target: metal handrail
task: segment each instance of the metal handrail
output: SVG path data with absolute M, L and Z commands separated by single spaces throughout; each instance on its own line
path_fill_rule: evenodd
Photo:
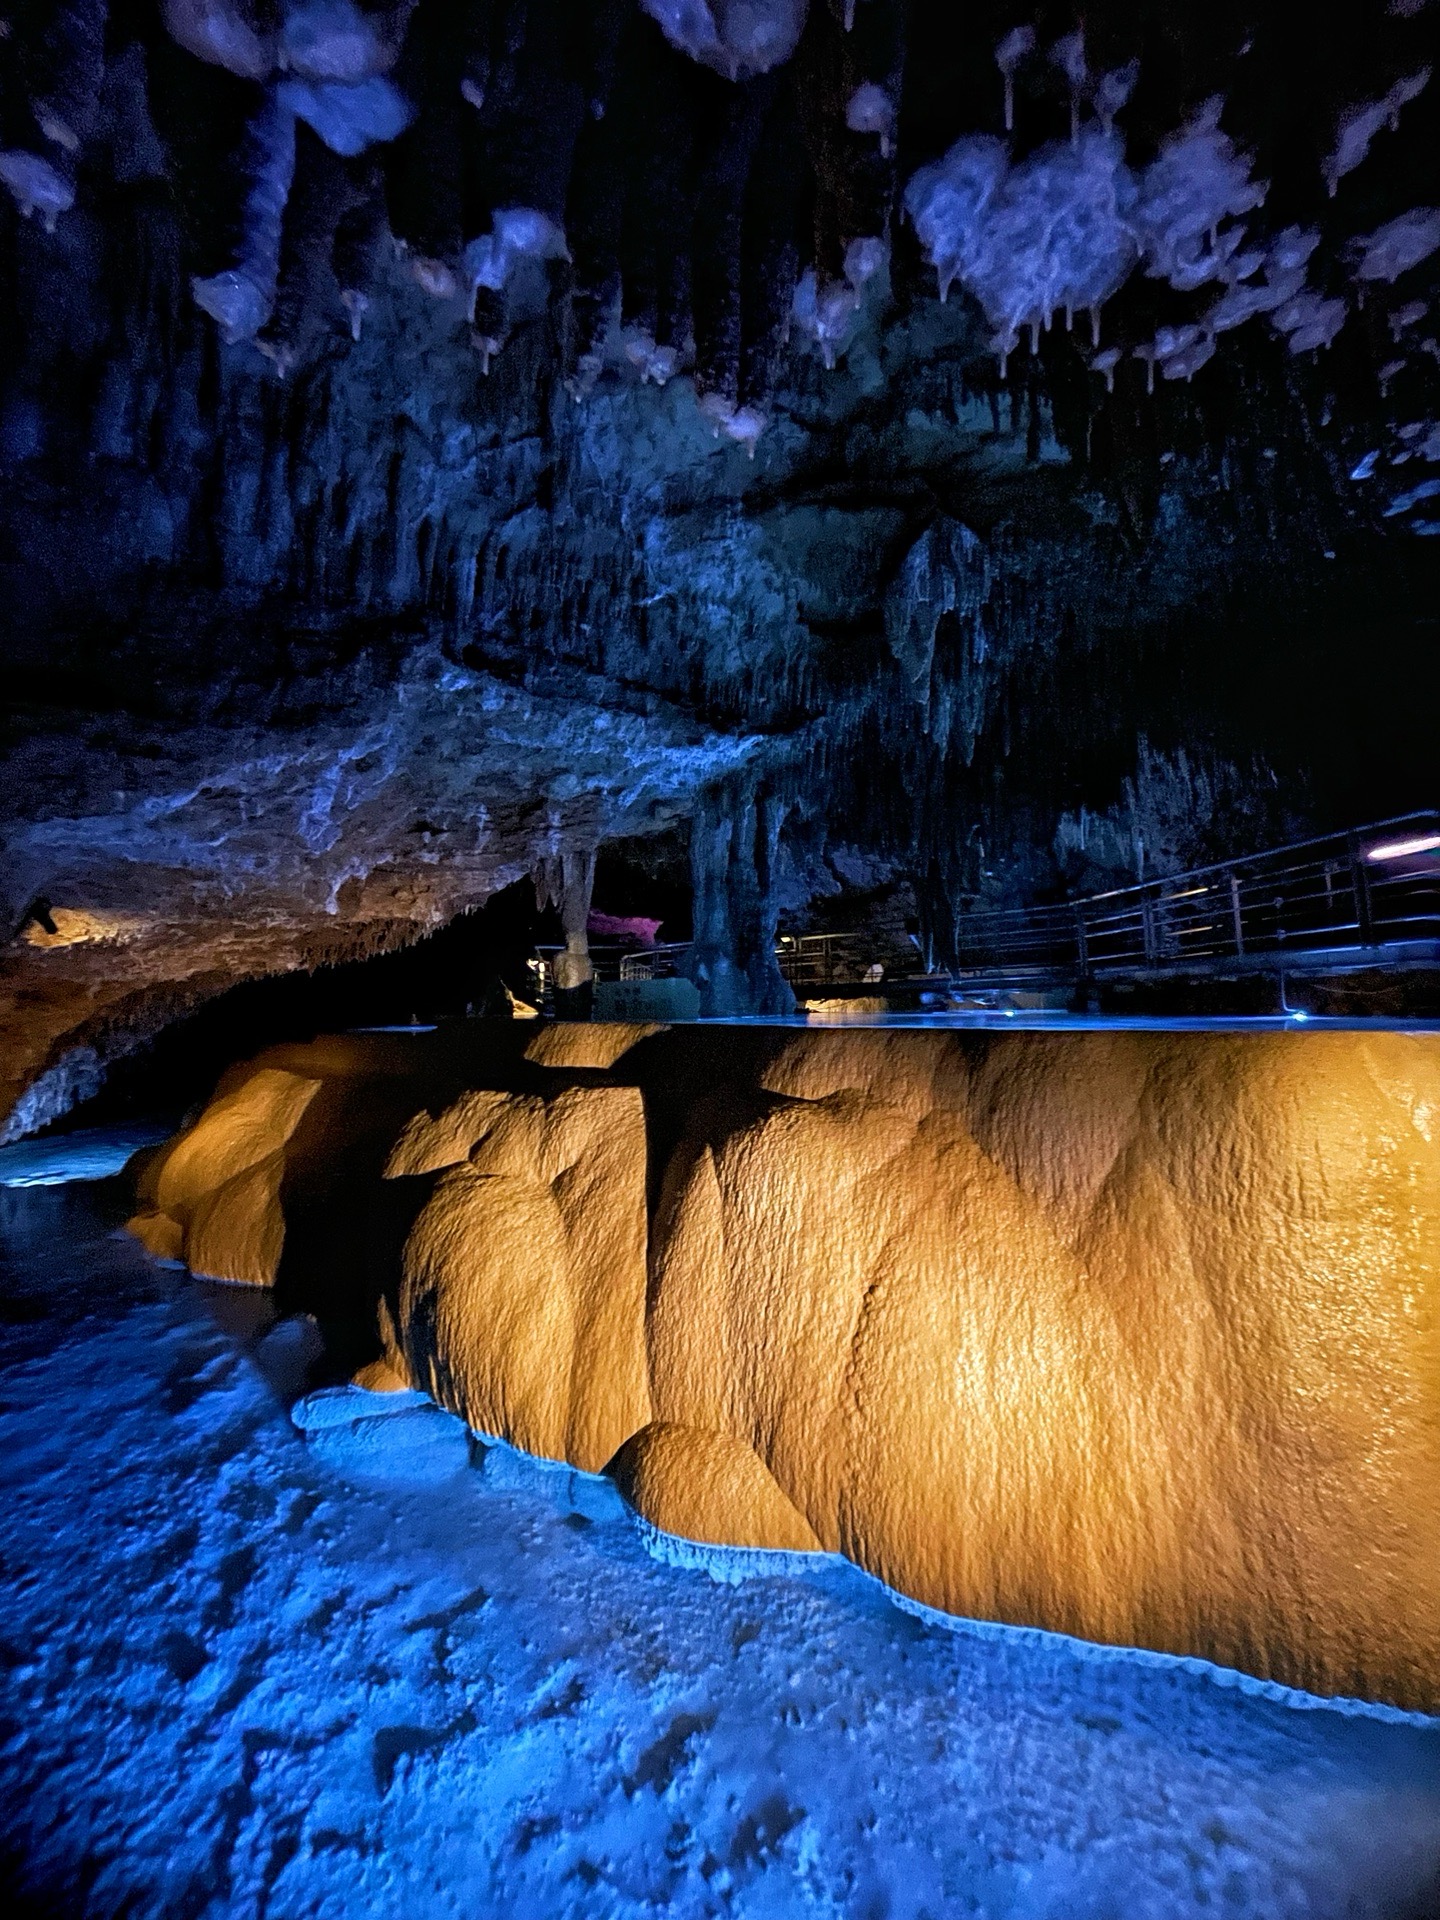
M 863 935 L 843 932 L 780 935 L 775 950 L 777 965 L 782 976 L 793 988 L 827 987 L 863 978 L 870 961 Z
M 1440 941 L 1440 811 L 1427 810 L 1057 905 L 962 915 L 955 934 L 958 971 L 1027 970 L 1089 974 L 1227 960 L 1284 960 L 1287 954 Z
M 602 940 L 589 941 L 589 954 L 595 979 L 603 981 L 655 979 L 673 977 L 682 971 L 685 958 L 690 953 L 690 943 L 665 943 L 633 950 Z M 553 970 L 555 959 L 564 949 L 557 943 L 536 946 L 534 966 L 543 989 Z

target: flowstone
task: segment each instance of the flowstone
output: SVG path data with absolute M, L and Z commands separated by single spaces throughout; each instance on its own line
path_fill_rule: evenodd
M 280 1224 L 279 1289 L 325 1293 L 332 1313 L 371 1319 L 370 1356 L 487 1435 L 590 1472 L 605 1466 L 652 1527 L 715 1545 L 842 1553 L 915 1600 L 941 1610 L 1205 1657 L 1291 1684 L 1435 1709 L 1440 1596 L 1437 1248 L 1440 1244 L 1440 1047 L 1432 1037 L 1369 1033 L 1095 1033 L 1052 1035 L 606 1028 L 513 1035 L 495 1022 L 484 1039 L 412 1042 L 408 1053 L 351 1040 L 277 1051 L 241 1069 L 192 1129 L 150 1159 L 141 1184 L 191 1261 L 245 1279 Z

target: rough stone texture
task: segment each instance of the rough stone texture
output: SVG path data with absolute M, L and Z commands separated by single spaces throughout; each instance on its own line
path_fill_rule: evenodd
M 111 1054 L 233 980 L 405 942 L 553 856 L 622 835 L 692 835 L 707 986 L 765 1004 L 773 916 L 868 869 L 912 888 L 925 944 L 943 958 L 962 904 L 1120 878 L 1432 800 L 1435 564 L 1431 507 L 1439 369 L 1431 309 L 1434 256 L 1354 297 L 1352 243 L 1440 192 L 1432 85 L 1327 196 L 1325 169 L 1339 117 L 1421 65 L 1423 18 L 1349 16 L 1304 41 L 1267 14 L 1247 37 L 1188 4 L 1142 34 L 1128 9 L 1086 11 L 1093 61 L 1142 59 L 1124 127 L 1138 153 L 1156 147 L 1207 95 L 1226 93 L 1226 125 L 1272 188 L 1255 230 L 1312 221 L 1323 236 L 1309 271 L 1353 309 L 1328 351 L 1295 355 L 1259 321 L 1225 334 L 1212 362 L 1149 393 L 1137 350 L 1195 305 L 1140 272 L 1105 309 L 1114 387 L 1088 366 L 1088 330 L 1056 325 L 999 371 L 981 310 L 957 292 L 945 306 L 891 190 L 964 133 L 999 124 L 990 17 L 865 0 L 852 37 L 818 4 L 795 60 L 740 89 L 691 65 L 632 7 L 614 105 L 573 139 L 574 84 L 484 134 L 506 180 L 559 177 L 575 257 L 529 276 L 486 375 L 461 306 L 424 293 L 412 270 L 421 236 L 391 207 L 409 254 L 377 246 L 360 339 L 323 274 L 283 375 L 251 345 L 223 346 L 189 291 L 224 236 L 215 198 L 254 99 L 244 83 L 176 47 L 153 8 L 116 5 L 78 159 L 64 163 L 75 201 L 49 233 L 0 194 L 0 641 L 7 699 L 0 900 L 9 933 L 38 894 L 97 923 L 98 935 L 54 950 L 14 941 L 0 960 L 0 1104 L 25 1132 L 91 1087 Z M 681 132 L 794 87 L 804 136 L 763 147 L 741 211 L 710 208 L 737 257 L 695 293 L 696 353 L 662 389 L 638 379 L 595 245 L 609 215 L 564 182 L 609 180 L 615 143 L 653 196 L 628 208 L 624 249 L 684 253 L 697 241 L 682 151 L 646 113 L 674 94 Z M 741 239 L 769 306 L 763 433 L 751 460 L 706 411 L 735 331 Z M 782 345 L 790 284 L 806 263 L 832 282 L 864 212 L 890 240 L 828 368 L 800 328 Z M 873 76 L 899 100 L 897 156 L 872 180 L 875 136 L 840 130 L 846 65 L 876 21 L 904 13 L 910 56 Z M 1069 128 L 1063 85 L 1041 56 L 1021 78 L 1017 141 L 1035 149 Z M 443 225 L 444 170 L 404 162 L 435 203 L 407 208 Z M 776 251 L 760 214 L 786 205 L 798 245 Z M 448 11 L 422 0 L 417 33 Z
M 145 1175 L 145 1191 L 206 1251 L 227 1231 L 237 1273 L 282 1214 L 286 1241 L 275 1275 L 340 1273 L 330 1311 L 376 1312 L 391 1366 L 486 1431 L 593 1469 L 627 1440 L 618 1471 L 653 1524 L 735 1544 L 837 1549 L 917 1599 L 944 1609 L 1205 1656 L 1319 1691 L 1359 1692 L 1433 1710 L 1440 1637 L 1440 1519 L 1437 1446 L 1440 1048 L 1432 1038 L 1383 1034 L 1022 1035 L 597 1029 L 608 1066 L 538 1065 L 547 1035 L 513 1035 L 497 1022 L 485 1036 L 394 1046 L 329 1042 L 262 1055 Z M 380 1194 L 404 1201 L 364 1273 L 346 1264 L 346 1229 Z M 397 1142 L 384 1181 L 383 1116 Z
M 633 1088 L 575 1088 L 551 1099 L 503 1095 L 498 1110 L 473 1118 L 468 1160 L 444 1172 L 406 1243 L 395 1330 L 410 1380 L 458 1411 L 479 1432 L 500 1435 L 527 1450 L 598 1472 L 650 1413 L 644 1340 L 646 1271 L 645 1134 L 641 1098 Z

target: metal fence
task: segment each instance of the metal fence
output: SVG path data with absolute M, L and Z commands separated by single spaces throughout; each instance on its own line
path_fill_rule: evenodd
M 1426 811 L 1056 906 L 962 915 L 957 926 L 957 970 L 1097 975 L 1151 968 L 1214 968 L 1217 963 L 1282 965 L 1303 955 L 1435 945 L 1440 959 L 1440 812 Z
M 877 973 L 863 937 L 847 933 L 780 935 L 776 948 L 777 964 L 784 979 L 794 988 L 811 989 L 880 978 L 883 971 Z
M 632 981 L 671 978 L 683 972 L 690 952 L 690 943 L 669 943 L 633 950 L 611 941 L 595 939 L 589 942 L 589 953 L 595 979 L 601 981 Z M 542 994 L 550 990 L 555 960 L 564 949 L 557 945 L 537 946 L 531 965 Z
M 623 981 L 635 981 L 674 978 L 685 972 L 691 949 L 689 942 L 681 943 L 666 943 L 626 953 L 619 958 L 616 977 Z

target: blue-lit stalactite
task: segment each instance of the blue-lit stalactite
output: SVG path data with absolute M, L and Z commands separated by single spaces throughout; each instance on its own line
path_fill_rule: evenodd
M 622 703 L 657 698 L 755 744 L 752 787 L 697 796 L 697 856 L 713 816 L 744 838 L 755 791 L 771 796 L 786 838 L 815 831 L 899 863 L 916 886 L 926 945 L 942 957 L 954 912 L 996 882 L 995 849 L 1020 849 L 1003 878 L 1023 892 L 1062 884 L 1056 823 L 1113 813 L 1148 765 L 1212 803 L 1196 857 L 1267 839 L 1309 809 L 1341 811 L 1359 736 L 1375 778 L 1402 781 L 1434 669 L 1414 653 L 1412 621 L 1433 595 L 1434 542 L 1392 543 L 1429 513 L 1422 423 L 1438 370 L 1419 317 L 1434 261 L 1354 299 L 1346 246 L 1439 194 L 1432 94 L 1409 97 L 1328 197 L 1336 122 L 1419 71 L 1422 44 L 1404 19 L 1300 46 L 1260 19 L 1245 57 L 1197 8 L 1154 30 L 1117 11 L 1087 21 L 1089 71 L 1142 63 L 1122 119 L 1136 169 L 1218 89 L 1274 230 L 1318 222 L 1317 297 L 1344 283 L 1353 309 L 1327 353 L 1297 356 L 1263 319 L 1229 333 L 1195 380 L 1148 380 L 1134 349 L 1187 322 L 1186 295 L 1138 270 L 1104 310 L 1126 359 L 1093 372 L 1088 323 L 1022 336 L 1001 378 L 987 317 L 956 290 L 946 307 L 898 194 L 963 135 L 1000 128 L 999 18 L 966 24 L 882 0 L 813 5 L 793 57 L 732 79 L 668 41 L 651 8 L 426 4 L 367 9 L 339 80 L 298 32 L 305 8 L 239 8 L 260 49 L 245 73 L 195 53 L 174 6 L 18 8 L 4 76 L 4 149 L 41 154 L 60 181 L 54 233 L 12 208 L 3 221 L 5 532 L 16 553 L 14 657 L 44 680 L 66 653 L 242 708 L 298 626 L 340 664 L 368 654 L 378 683 L 421 634 L 455 659 L 550 688 L 596 678 Z M 221 344 L 192 287 L 236 271 L 259 220 L 274 285 L 252 347 Z M 1016 76 L 1016 163 L 1070 137 L 1070 82 L 1043 50 L 1055 19 Z M 890 268 L 847 308 L 846 250 L 867 236 L 886 240 Z

